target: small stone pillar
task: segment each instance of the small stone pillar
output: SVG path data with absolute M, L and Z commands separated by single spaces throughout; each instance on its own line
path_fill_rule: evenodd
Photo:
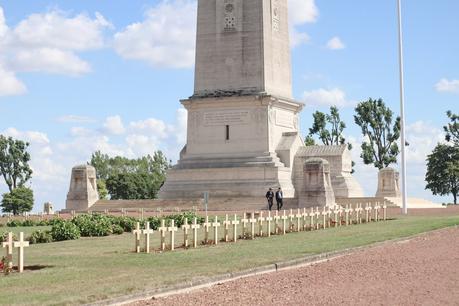
M 54 215 L 54 211 L 53 204 L 51 202 L 48 202 L 44 203 L 44 208 L 43 210 L 44 214 L 49 215 Z
M 392 168 L 388 167 L 380 170 L 378 176 L 378 188 L 375 196 L 381 198 L 386 197 L 401 197 L 401 194 L 399 184 L 399 172 Z
M 329 162 L 324 159 L 318 158 L 310 158 L 304 163 L 303 171 L 305 187 L 303 192 L 299 196 L 299 207 L 303 208 L 306 207 L 332 207 L 336 205 L 333 189 L 331 183 Z
M 96 171 L 94 167 L 87 165 L 80 165 L 72 168 L 71 178 L 69 191 L 67 195 L 66 208 L 67 210 L 84 211 L 89 209 L 93 204 L 99 200 L 96 181 Z

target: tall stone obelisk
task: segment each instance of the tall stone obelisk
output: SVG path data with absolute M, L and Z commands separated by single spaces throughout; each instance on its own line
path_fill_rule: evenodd
M 188 99 L 181 101 L 188 112 L 187 144 L 182 151 L 178 163 L 168 172 L 166 181 L 160 193 L 160 198 L 198 198 L 207 190 L 214 197 L 234 197 L 238 196 L 255 197 L 263 196 L 267 188 L 283 187 L 285 197 L 293 197 L 292 172 L 293 158 L 298 148 L 303 145 L 299 132 L 298 115 L 304 105 L 292 99 L 290 52 L 288 26 L 288 0 L 198 0 L 197 38 L 194 94 Z

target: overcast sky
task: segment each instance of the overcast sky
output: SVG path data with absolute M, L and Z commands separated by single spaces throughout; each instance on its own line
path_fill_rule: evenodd
M 31 184 L 35 193 L 35 211 L 41 210 L 44 201 L 52 201 L 58 209 L 64 207 L 72 166 L 88 161 L 92 152 L 100 150 L 111 155 L 142 156 L 160 148 L 171 160 L 176 160 L 186 136 L 186 113 L 178 101 L 192 95 L 196 13 L 196 0 L 147 1 L 135 0 L 124 1 L 0 0 L 0 133 L 30 141 L 34 174 Z M 294 97 L 306 104 L 301 116 L 302 136 L 306 135 L 312 121 L 311 113 L 316 110 L 326 110 L 331 105 L 338 105 L 347 124 L 346 136 L 354 145 L 353 155 L 357 163 L 355 175 L 369 197 L 375 194 L 376 188 L 376 172 L 374 167 L 363 165 L 360 158 L 361 131 L 353 123 L 353 106 L 369 97 L 382 98 L 398 114 L 399 106 L 396 1 L 340 0 L 290 0 L 290 12 Z M 458 112 L 459 88 L 459 0 L 424 1 L 404 0 L 404 13 L 406 64 L 406 98 L 408 150 L 408 191 L 410 196 L 425 198 L 439 202 L 447 201 L 424 190 L 425 159 L 435 145 L 443 139 L 442 127 L 446 122 L 445 112 L 449 109 Z M 7 191 L 3 180 L 0 184 L 0 192 Z

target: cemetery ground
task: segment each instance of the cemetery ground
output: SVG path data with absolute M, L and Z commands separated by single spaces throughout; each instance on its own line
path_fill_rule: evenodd
M 176 252 L 134 254 L 134 238 L 132 234 L 127 234 L 97 238 L 80 238 L 79 240 L 33 245 L 26 250 L 25 261 L 25 273 L 21 275 L 15 273 L 8 276 L 0 276 L 0 304 L 77 304 L 93 302 L 133 294 L 137 294 L 157 288 L 167 287 L 191 280 L 246 270 L 266 265 L 317 254 L 366 245 L 381 241 L 411 236 L 420 233 L 459 224 L 459 215 L 456 209 L 452 215 L 440 216 L 414 216 L 404 217 L 398 216 L 393 220 L 307 232 L 290 233 L 284 236 L 273 236 L 269 238 L 258 238 L 254 240 L 240 240 L 236 243 L 221 243 L 216 246 L 208 246 L 185 250 L 180 248 L 182 241 L 180 232 L 176 233 Z M 151 244 L 157 249 L 160 244 L 157 231 L 152 235 Z M 15 233 L 36 230 L 36 228 L 7 228 Z M 224 236 L 221 228 L 220 237 Z

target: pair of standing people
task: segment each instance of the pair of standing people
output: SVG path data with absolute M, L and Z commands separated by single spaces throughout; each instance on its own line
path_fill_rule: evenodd
M 271 212 L 271 210 L 273 205 L 273 201 L 274 197 L 276 198 L 277 210 L 279 211 L 282 209 L 283 205 L 283 193 L 281 188 L 278 188 L 278 189 L 274 195 L 274 193 L 271 187 L 269 189 L 266 194 L 266 197 L 268 201 L 268 207 Z

